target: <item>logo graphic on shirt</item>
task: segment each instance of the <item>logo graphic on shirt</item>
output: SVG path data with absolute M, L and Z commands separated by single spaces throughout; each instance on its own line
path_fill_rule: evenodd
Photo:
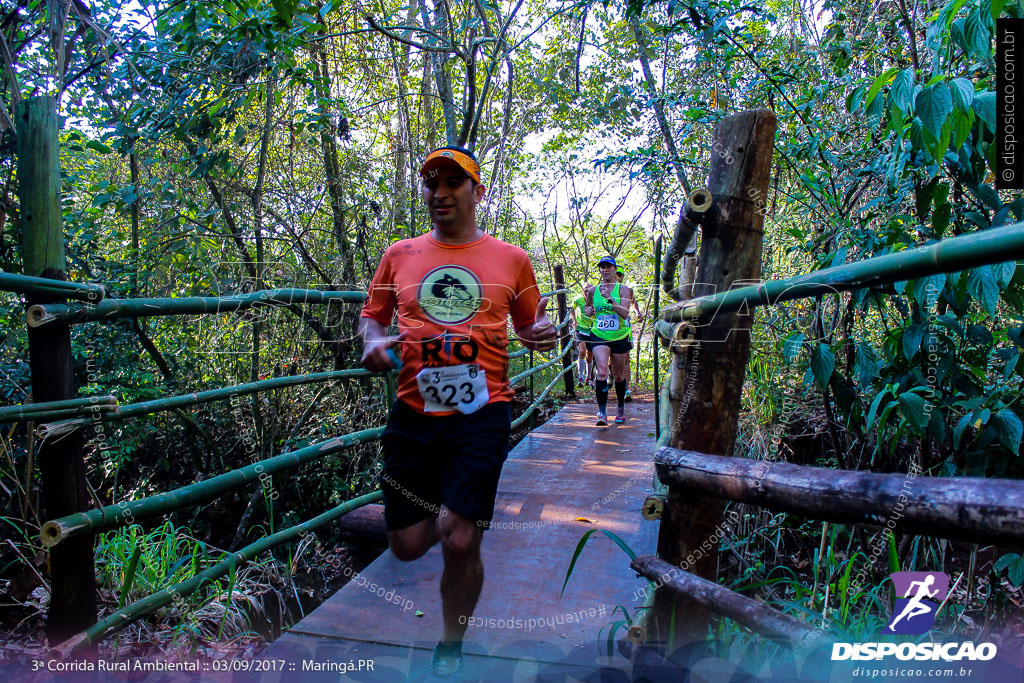
M 479 279 L 473 272 L 464 267 L 455 265 L 445 265 L 434 269 L 426 274 L 420 284 L 417 295 L 418 303 L 421 309 L 432 321 L 445 325 L 462 323 L 471 319 L 481 308 L 483 297 L 483 289 Z
M 941 572 L 895 572 L 890 575 L 895 588 L 895 602 L 891 621 L 884 632 L 899 634 L 921 634 L 926 632 L 933 626 L 937 604 L 947 596 L 949 584 L 949 576 Z

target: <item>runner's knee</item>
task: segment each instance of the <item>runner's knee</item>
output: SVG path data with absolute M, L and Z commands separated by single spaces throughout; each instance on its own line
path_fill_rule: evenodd
M 430 548 L 431 544 L 421 539 L 405 536 L 401 536 L 392 532 L 389 536 L 389 546 L 394 556 L 399 560 L 403 562 L 409 562 L 417 559 L 423 556 Z
M 481 529 L 472 522 L 462 519 L 455 520 L 453 515 L 448 515 L 443 518 L 440 531 L 441 535 L 441 542 L 447 558 L 458 560 L 471 560 L 479 555 L 479 551 L 482 534 Z

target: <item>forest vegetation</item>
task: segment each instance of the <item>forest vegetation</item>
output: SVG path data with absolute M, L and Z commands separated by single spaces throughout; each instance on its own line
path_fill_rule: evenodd
M 604 0 L 409 0 L 300 0 L 124 3 L 113 0 L 6 0 L 0 7 L 0 50 L 4 63 L 0 117 L 0 271 L 22 272 L 13 108 L 21 98 L 50 93 L 59 101 L 62 192 L 69 280 L 103 284 L 109 298 L 212 296 L 276 288 L 363 290 L 389 243 L 428 230 L 416 169 L 427 151 L 449 143 L 473 148 L 489 189 L 478 214 L 488 233 L 528 250 L 543 286 L 554 290 L 553 266 L 562 263 L 570 290 L 596 279 L 596 261 L 609 252 L 624 262 L 649 323 L 657 277 L 653 241 L 671 238 L 679 208 L 707 176 L 713 128 L 726 114 L 770 107 L 779 121 L 768 196 L 756 198 L 765 211 L 763 278 L 778 279 L 1024 220 L 1024 197 L 996 187 L 994 20 L 1024 16 L 1021 0 Z M 760 309 L 744 392 L 738 456 L 858 470 L 906 473 L 913 464 L 926 475 L 1021 478 L 1024 271 L 1011 262 Z M 848 598 L 846 588 L 878 537 L 847 527 L 744 507 L 742 520 L 721 543 L 721 581 L 807 621 L 852 634 L 874 629 L 885 619 L 883 578 L 892 568 L 932 568 L 959 578 L 939 624 L 946 632 L 986 634 L 998 623 L 1023 631 L 1024 558 L 1009 549 L 906 535 L 891 539 L 870 583 Z M 75 325 L 72 338 L 81 396 L 113 394 L 120 405 L 280 376 L 358 367 L 357 305 L 252 308 L 243 314 L 150 317 Z M 293 387 L 111 423 L 103 441 L 88 436 L 87 471 L 97 505 L 156 494 L 325 438 L 380 425 L 386 416 L 387 382 L 365 379 Z M 215 562 L 219 554 L 375 489 L 379 446 L 372 442 L 274 479 L 275 499 L 248 488 L 156 523 L 104 532 L 94 548 L 105 613 Z M 265 611 L 290 624 L 338 581 L 322 560 L 327 552 L 355 561 L 329 532 L 277 550 L 199 595 L 190 619 L 169 608 L 126 631 L 124 642 L 154 637 L 189 645 L 266 629 Z M 7 639 L 38 641 L 47 579 L 33 436 L 27 423 L 7 423 L 0 434 L 0 586 Z M 30 403 L 28 345 L 22 297 L 0 294 L 0 405 Z M 652 349 L 646 343 L 632 366 L 639 386 L 653 389 Z M 714 632 L 727 646 L 743 632 L 723 619 Z

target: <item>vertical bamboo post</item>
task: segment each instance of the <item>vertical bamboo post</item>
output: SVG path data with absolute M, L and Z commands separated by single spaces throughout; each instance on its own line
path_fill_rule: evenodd
M 763 207 L 772 159 L 777 117 L 770 111 L 763 109 L 743 112 L 724 118 L 715 131 L 708 185 L 715 202 L 702 223 L 702 241 L 697 267 L 700 293 L 728 290 L 737 280 L 752 280 L 760 277 L 763 236 Z M 733 455 L 742 389 L 750 346 L 751 310 L 745 309 L 735 313 L 716 315 L 699 328 L 698 343 L 673 358 L 673 416 L 670 446 L 710 454 Z M 659 529 L 658 557 L 709 580 L 716 581 L 718 558 L 718 539 L 722 533 L 724 502 L 671 486 L 668 493 Z M 669 653 L 679 645 L 705 639 L 711 614 L 691 601 L 676 597 L 666 590 L 657 590 L 653 608 L 655 638 L 667 644 Z M 685 371 L 685 384 L 679 380 Z M 676 642 L 668 642 L 672 633 Z
M 655 405 L 655 439 L 660 438 L 661 433 L 660 414 L 660 398 L 659 341 L 656 333 L 652 337 Z M 652 321 L 657 321 L 660 313 L 660 287 L 658 283 L 658 276 L 662 261 L 662 238 L 660 234 L 655 241 L 654 279 L 655 283 Z
M 16 105 L 18 182 L 21 207 L 22 250 L 24 274 L 66 280 L 66 264 L 60 195 L 58 124 L 55 98 L 48 96 L 27 98 Z M 84 535 L 50 550 L 51 586 L 50 606 L 47 616 L 47 636 L 51 643 L 60 642 L 96 622 L 96 588 L 91 535 Z M 81 430 L 58 440 L 47 440 L 40 445 L 37 453 L 42 483 L 43 506 L 46 518 L 52 519 L 89 509 Z M 73 399 L 76 393 L 69 324 L 54 323 L 28 330 L 33 402 Z M 65 301 L 59 297 L 26 295 L 28 305 Z
M 564 291 L 557 295 L 558 317 L 559 325 L 564 324 L 568 314 L 567 297 Z M 575 386 L 572 369 L 563 376 L 566 396 L 576 399 Z M 560 264 L 553 266 L 556 290 L 565 290 L 565 285 L 563 265 Z M 566 347 L 572 343 L 568 324 L 560 330 L 560 349 L 564 354 Z M 571 353 L 567 353 L 563 356 L 562 363 L 563 370 L 572 364 Z

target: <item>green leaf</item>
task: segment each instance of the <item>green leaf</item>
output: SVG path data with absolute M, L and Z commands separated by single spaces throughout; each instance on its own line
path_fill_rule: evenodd
M 913 291 L 914 300 L 927 308 L 934 306 L 945 286 L 946 280 L 946 275 L 942 273 L 920 278 L 915 281 Z
M 873 425 L 877 411 L 881 403 L 885 398 L 887 396 L 891 396 L 892 392 L 888 388 L 876 395 L 871 405 L 865 420 L 866 427 L 870 427 Z
M 867 121 L 869 126 L 873 127 L 877 126 L 882 117 L 883 109 L 883 103 L 882 98 L 876 98 L 866 106 L 865 113 Z
M 997 285 L 1001 290 L 1006 288 L 1012 280 L 1016 267 L 1016 262 L 1012 261 L 1008 261 L 999 264 L 995 264 L 991 266 L 994 279 Z
M 1008 567 L 1008 577 L 1011 584 L 1016 587 L 1020 587 L 1024 582 L 1024 559 L 1019 559 Z
M 971 52 L 981 60 L 988 59 L 991 46 L 991 36 L 987 25 L 982 19 L 980 8 L 973 10 L 968 16 L 964 28 L 964 36 L 967 44 Z
M 110 147 L 98 141 L 94 140 L 89 140 L 85 146 L 90 149 L 96 151 L 101 154 L 108 154 L 112 152 Z
M 896 67 L 891 67 L 878 76 L 868 91 L 865 100 L 866 106 L 869 107 L 873 104 L 876 97 L 883 87 L 890 82 L 899 69 Z
M 926 134 L 937 140 L 941 137 L 943 124 L 953 108 L 953 101 L 948 86 L 944 83 L 939 83 L 924 89 L 917 95 L 915 106 L 916 116 L 920 118 Z
M 993 563 L 993 570 L 1000 571 L 1007 567 L 1016 560 L 1020 559 L 1020 555 L 1016 553 L 1008 553 L 1003 555 Z
M 895 106 L 905 115 L 909 114 L 914 85 L 914 72 L 913 68 L 907 68 L 897 74 L 892 83 L 890 94 L 890 103 Z
M 141 556 L 143 545 L 138 543 L 134 549 L 131 557 L 126 567 L 121 591 L 119 597 L 119 607 L 123 607 L 125 603 L 134 581 L 138 564 Z
M 976 95 L 972 104 L 972 108 L 976 115 L 984 121 L 993 132 L 996 128 L 996 93 L 993 91 L 987 91 Z
M 901 413 L 908 421 L 911 425 L 921 432 L 926 428 L 929 420 L 929 416 L 926 407 L 927 403 L 924 398 L 917 394 L 908 391 L 903 393 L 899 396 L 899 401 Z
M 271 0 L 271 3 L 277 15 L 287 27 L 291 28 L 293 16 L 296 8 L 296 2 L 293 0 Z
M 791 362 L 799 353 L 802 347 L 804 336 L 802 332 L 794 332 L 787 337 L 783 343 L 783 354 L 784 358 L 787 363 Z
M 905 329 L 901 341 L 901 345 L 904 356 L 911 361 L 920 348 L 925 330 L 925 324 L 914 324 Z
M 879 358 L 870 344 L 863 342 L 858 342 L 856 346 L 856 350 L 854 366 L 854 370 L 861 388 L 867 387 L 873 380 L 879 376 L 879 373 L 884 364 Z
M 901 571 L 900 566 L 897 549 L 893 533 L 887 529 L 883 531 L 887 537 L 888 543 L 889 568 L 890 574 Z
M 1019 455 L 1019 450 L 1021 438 L 1024 433 L 1024 426 L 1014 411 L 1008 408 L 1004 408 L 995 415 L 995 425 L 1001 442 L 1015 455 Z
M 965 78 L 955 78 L 950 83 L 950 88 L 953 100 L 954 106 L 965 114 L 969 111 L 974 99 L 974 86 L 972 82 Z
M 987 266 L 982 266 L 971 270 L 968 279 L 968 292 L 990 315 L 994 315 L 999 295 L 999 288 L 993 275 L 991 267 Z
M 580 555 L 583 549 L 590 538 L 599 529 L 591 529 L 584 533 L 576 547 L 570 562 L 560 594 L 562 596 Z M 634 551 L 618 536 L 613 533 L 606 530 L 599 530 L 612 540 L 633 560 L 636 556 Z
M 916 207 L 919 219 L 924 222 L 927 218 L 931 208 L 932 202 L 939 179 L 937 176 L 932 181 L 918 185 L 915 189 L 915 193 Z
M 812 354 L 811 365 L 812 372 L 820 387 L 826 389 L 834 368 L 834 355 L 829 345 L 821 342 L 814 350 Z

